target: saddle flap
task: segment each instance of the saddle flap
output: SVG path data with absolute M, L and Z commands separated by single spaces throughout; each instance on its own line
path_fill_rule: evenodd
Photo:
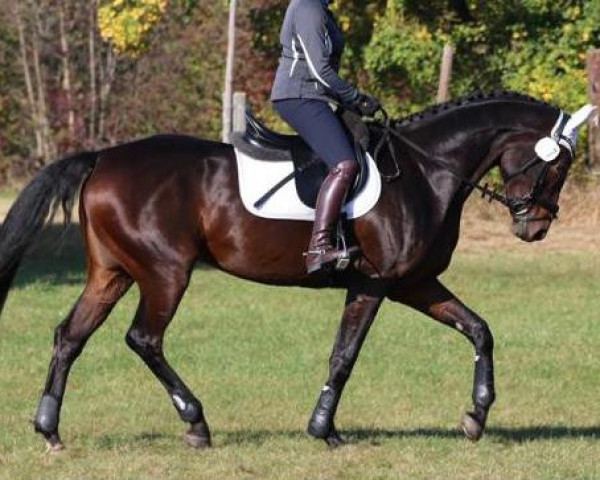
M 269 219 L 277 219 L 303 221 L 313 221 L 315 217 L 315 211 L 300 200 L 295 183 L 290 181 L 284 182 L 262 203 L 257 202 L 271 189 L 283 179 L 294 176 L 294 164 L 290 161 L 265 161 L 249 155 L 243 150 L 235 148 L 234 151 L 236 159 L 241 201 L 247 211 L 256 216 Z M 356 196 L 343 206 L 343 211 L 348 219 L 355 219 L 369 212 L 376 204 L 380 196 L 382 185 L 382 180 L 373 159 L 367 154 L 367 169 L 371 172 L 365 185 Z

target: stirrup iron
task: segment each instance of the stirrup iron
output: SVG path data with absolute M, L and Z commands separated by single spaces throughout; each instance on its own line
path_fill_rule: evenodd
M 343 225 L 343 214 L 341 214 L 340 218 L 337 223 L 336 230 L 336 235 L 337 245 L 338 249 L 341 243 L 341 249 L 343 253 L 337 258 L 335 266 L 335 271 L 343 271 L 350 265 L 351 257 L 347 247 Z

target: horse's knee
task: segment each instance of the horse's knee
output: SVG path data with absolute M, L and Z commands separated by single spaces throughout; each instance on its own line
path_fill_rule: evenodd
M 70 327 L 69 323 L 63 322 L 57 326 L 54 332 L 54 356 L 57 361 L 70 363 L 74 361 L 81 353 L 85 344 L 87 337 L 80 338 L 79 336 L 75 336 L 69 331 Z

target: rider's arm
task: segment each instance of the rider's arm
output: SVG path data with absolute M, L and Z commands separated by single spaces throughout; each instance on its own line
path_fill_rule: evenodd
M 341 79 L 330 63 L 330 53 L 327 43 L 327 15 L 318 2 L 308 1 L 302 4 L 302 8 L 296 12 L 295 25 L 295 37 L 306 59 L 311 73 L 315 79 L 344 104 L 351 105 L 357 101 L 359 94 L 355 87 Z

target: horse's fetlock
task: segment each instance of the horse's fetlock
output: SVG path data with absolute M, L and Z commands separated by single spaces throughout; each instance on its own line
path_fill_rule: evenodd
M 314 437 L 319 438 L 326 438 L 330 433 L 333 427 L 333 420 L 339 399 L 339 395 L 336 390 L 335 390 L 328 385 L 325 385 L 321 391 L 318 401 L 309 421 L 308 429 L 308 433 Z
M 59 420 L 59 413 L 60 405 L 59 401 L 49 394 L 45 394 L 40 401 L 34 422 L 34 427 L 37 432 L 45 434 L 50 434 L 57 431 Z
M 197 399 L 189 397 L 182 393 L 174 392 L 171 397 L 173 403 L 180 417 L 183 421 L 194 424 L 203 421 L 203 411 L 201 403 Z
M 473 401 L 475 405 L 484 408 L 486 411 L 492 405 L 495 400 L 495 392 L 493 386 L 484 384 L 480 384 L 475 387 L 473 394 Z

